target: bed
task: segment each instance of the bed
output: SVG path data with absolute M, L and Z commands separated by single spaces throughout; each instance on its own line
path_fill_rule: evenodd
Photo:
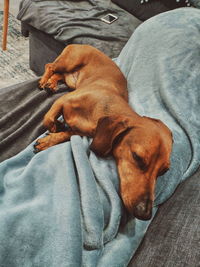
M 115 163 L 112 158 L 104 159 L 98 157 L 89 150 L 91 139 L 74 136 L 70 142 L 64 143 L 37 154 L 33 153 L 34 140 L 45 132 L 41 122 L 43 116 L 55 99 L 66 92 L 67 88 L 61 88 L 58 93 L 52 96 L 38 89 L 38 79 L 36 79 L 1 90 L 1 120 L 1 137 L 0 142 L 1 158 L 0 171 L 1 175 L 0 186 L 0 196 L 1 214 L 0 227 L 1 245 L 0 262 L 2 266 L 53 266 L 88 266 L 114 266 L 183 266 L 198 266 L 200 260 L 199 249 L 199 211 L 200 193 L 199 168 L 200 162 L 199 115 L 199 52 L 199 27 L 200 10 L 192 8 L 185 8 L 158 15 L 145 22 L 135 30 L 121 51 L 108 49 L 106 53 L 116 52 L 115 61 L 127 77 L 130 105 L 140 114 L 155 117 L 164 121 L 173 132 L 174 140 L 171 169 L 167 174 L 159 178 L 157 184 L 153 219 L 146 222 L 135 219 L 123 222 L 124 211 L 119 194 L 119 184 Z M 28 12 L 28 3 L 41 4 L 46 7 L 50 2 L 53 6 L 55 1 L 24 1 Z M 50 43 L 49 47 L 54 51 L 47 56 L 57 55 Z M 46 35 L 37 29 L 37 34 L 42 34 L 41 41 Z M 161 45 L 154 49 L 157 42 Z M 174 26 L 174 32 L 169 30 Z M 41 67 L 37 60 L 36 65 Z M 43 70 L 38 68 L 38 73 Z

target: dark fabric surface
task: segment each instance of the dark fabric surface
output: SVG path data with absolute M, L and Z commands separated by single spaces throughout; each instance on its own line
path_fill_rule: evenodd
M 65 44 L 60 42 L 56 40 L 51 36 L 34 28 L 30 26 L 28 27 L 29 31 L 29 37 L 30 55 L 29 59 L 30 69 L 34 71 L 38 76 L 40 76 L 44 73 L 45 65 L 46 64 L 54 61 L 56 57 L 60 54 L 65 47 Z
M 23 0 L 20 6 L 20 10 L 18 15 L 18 19 L 52 36 L 57 40 L 65 44 L 66 45 L 71 43 L 88 44 L 92 45 L 99 49 L 112 58 L 117 57 L 135 29 L 140 23 L 138 19 L 116 5 L 109 0 L 90 0 L 68 1 L 55 1 L 27 0 Z M 100 19 L 109 13 L 111 13 L 119 18 L 111 24 L 107 24 Z
M 172 0 L 154 0 L 152 1 L 150 0 L 147 2 L 144 0 L 142 5 L 141 0 L 112 0 L 112 2 L 118 5 L 122 8 L 123 8 L 141 20 L 144 21 L 154 16 L 163 12 L 169 11 L 169 10 L 181 7 L 187 6 L 187 3 L 183 0 L 178 1 Z
M 175 0 L 160 0 L 160 2 L 161 2 L 171 9 L 175 9 L 176 8 L 190 6 L 192 1 L 188 0 L 187 1 L 185 0 L 177 0 L 179 1 Z M 154 0 L 149 0 L 149 2 L 154 2 Z
M 180 184 L 174 194 L 168 201 L 161 205 L 142 242 L 136 253 L 130 263 L 128 267 L 139 267 L 143 266 L 154 267 L 181 267 L 185 266 L 192 267 L 200 267 L 200 255 L 199 251 L 200 247 L 200 176 L 200 168 L 192 177 Z
M 44 115 L 53 103 L 62 93 L 57 93 L 53 95 L 49 96 L 45 91 L 40 91 L 38 88 L 38 79 L 34 79 L 33 81 L 30 81 L 19 84 L 0 90 L 0 152 L 0 162 L 18 153 L 34 140 L 38 136 L 45 131 L 42 125 L 42 120 Z

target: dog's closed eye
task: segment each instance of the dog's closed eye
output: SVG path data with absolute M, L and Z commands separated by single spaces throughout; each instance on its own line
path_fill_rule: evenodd
M 132 155 L 133 159 L 134 159 L 138 166 L 141 170 L 145 171 L 147 167 L 147 165 L 143 157 L 142 157 L 135 152 L 133 152 Z

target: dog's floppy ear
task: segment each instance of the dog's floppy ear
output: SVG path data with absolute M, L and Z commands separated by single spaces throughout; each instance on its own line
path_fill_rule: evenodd
M 92 142 L 89 148 L 99 156 L 104 157 L 109 155 L 112 149 L 114 143 L 119 136 L 130 128 L 129 126 L 128 128 L 128 122 L 126 119 L 120 120 L 120 118 L 116 116 L 107 116 L 100 119 L 99 119 L 94 137 Z

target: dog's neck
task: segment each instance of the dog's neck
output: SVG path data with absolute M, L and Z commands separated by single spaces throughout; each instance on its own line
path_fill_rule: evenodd
M 143 117 L 138 114 L 127 102 L 124 98 L 120 97 L 121 98 L 117 100 L 119 101 L 113 102 L 115 101 L 110 100 L 107 106 L 107 111 L 105 115 L 104 113 L 104 116 L 108 116 L 111 114 L 115 114 L 116 116 L 126 118 L 132 122 L 130 123 L 137 123 L 143 119 Z

